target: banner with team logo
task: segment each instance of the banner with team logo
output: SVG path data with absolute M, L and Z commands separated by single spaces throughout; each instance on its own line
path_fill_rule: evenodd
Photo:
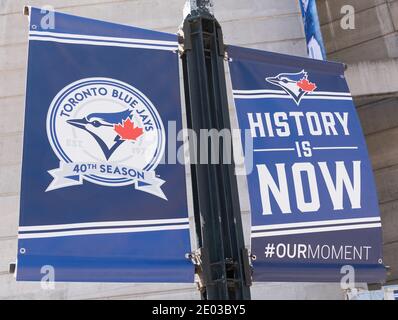
M 29 53 L 27 84 L 17 274 L 17 280 L 41 280 L 49 267 L 55 281 L 144 282 L 193 282 L 193 268 L 184 255 L 191 251 L 190 245 L 185 170 L 183 165 L 165 159 L 175 159 L 178 145 L 167 138 L 181 129 L 181 108 L 176 35 L 147 30 L 30 8 Z
M 385 276 L 382 255 L 381 223 L 372 170 L 359 120 L 344 75 L 344 68 L 341 64 L 308 59 L 230 46 L 228 51 L 234 98 L 239 125 L 241 130 L 248 130 L 254 150 L 246 151 L 246 159 L 253 159 L 253 163 L 246 163 L 252 222 L 251 233 L 251 250 L 255 258 L 253 262 L 255 281 L 293 281 L 316 282 L 353 281 L 380 282 Z M 242 144 L 248 145 L 242 131 Z M 252 156 L 248 157 L 247 152 L 252 152 Z

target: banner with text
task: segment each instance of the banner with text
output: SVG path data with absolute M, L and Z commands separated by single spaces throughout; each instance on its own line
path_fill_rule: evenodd
M 253 145 L 253 165 L 246 165 L 252 215 L 251 248 L 254 257 L 254 281 L 294 281 L 327 282 L 340 281 L 346 274 L 356 281 L 379 282 L 385 277 L 382 255 L 381 223 L 373 175 L 362 130 L 344 75 L 344 67 L 340 64 L 278 54 L 230 46 L 228 51 L 234 98 L 240 130 L 249 130 Z M 242 131 L 242 143 L 245 144 L 245 135 Z
M 54 281 L 143 282 L 193 282 L 194 268 L 184 255 L 191 251 L 190 243 L 185 172 L 185 165 L 164 163 L 165 152 L 177 152 L 168 146 L 169 123 L 175 124 L 174 130 L 180 130 L 182 124 L 176 35 L 147 30 L 31 8 L 30 15 L 29 48 L 19 234 L 17 271 L 17 280 L 37 281 L 45 278 Z

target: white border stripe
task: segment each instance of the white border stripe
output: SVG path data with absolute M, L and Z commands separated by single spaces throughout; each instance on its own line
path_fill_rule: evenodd
M 73 40 L 65 39 L 50 37 L 40 37 L 30 36 L 28 40 L 39 41 L 44 41 L 61 43 L 74 44 L 83 44 L 101 46 L 125 47 L 133 48 L 152 49 L 159 50 L 174 51 L 178 49 L 177 45 L 176 47 L 167 46 L 161 46 L 141 44 L 126 43 L 104 42 L 93 41 L 87 40 Z
M 269 94 L 276 94 L 289 95 L 283 90 L 233 90 L 233 93 L 237 95 L 250 95 Z M 337 92 L 319 91 L 315 91 L 307 94 L 310 96 L 326 95 L 333 96 L 340 96 L 351 97 L 351 93 L 349 92 Z
M 249 95 L 260 94 L 264 94 L 268 93 L 275 94 L 280 94 L 289 95 L 283 90 L 233 90 L 233 94 Z
M 349 146 L 345 147 L 312 147 L 313 150 L 356 150 L 359 148 L 356 146 Z
M 253 99 L 272 98 L 280 98 L 291 99 L 293 98 L 289 95 L 285 94 L 267 94 L 249 95 L 238 95 L 234 94 L 233 97 L 236 99 Z
M 316 95 L 307 95 L 302 98 L 303 99 L 310 99 L 315 100 L 319 99 L 324 100 L 345 100 L 350 101 L 354 99 L 350 96 L 334 96 Z
M 257 152 L 271 152 L 288 151 L 295 151 L 295 149 L 293 148 L 277 148 L 275 149 L 255 149 L 252 151 Z
M 314 91 L 308 94 L 310 96 L 324 95 L 337 96 L 341 96 L 352 97 L 351 93 L 349 92 L 336 92 L 318 91 Z
M 83 235 L 109 234 L 124 233 L 146 232 L 157 231 L 170 230 L 174 230 L 189 229 L 189 224 L 182 225 L 157 226 L 147 227 L 124 228 L 102 229 L 79 230 L 71 231 L 50 232 L 44 233 L 37 233 L 19 234 L 17 239 L 47 238 L 56 237 L 74 236 Z
M 273 98 L 288 99 L 292 99 L 292 97 L 288 95 L 287 95 L 265 94 L 263 95 L 234 95 L 235 100 L 236 99 L 260 99 Z M 347 96 L 336 96 L 316 95 L 307 95 L 302 97 L 303 100 L 307 99 L 314 100 L 347 100 L 351 101 L 353 97 Z
M 302 228 L 314 226 L 319 226 L 344 224 L 363 223 L 374 222 L 378 222 L 381 220 L 380 217 L 371 217 L 367 218 L 363 218 L 345 219 L 331 220 L 306 222 L 296 223 L 280 224 L 268 225 L 252 226 L 251 230 L 254 231 L 270 230 L 279 229 Z
M 99 222 L 76 223 L 72 224 L 45 225 L 31 226 L 20 226 L 19 229 L 20 232 L 31 231 L 44 231 L 53 230 L 72 229 L 76 229 L 96 227 L 110 227 L 133 226 L 153 225 L 160 224 L 167 224 L 188 223 L 190 219 L 186 218 L 178 218 L 174 219 L 168 219 L 146 220 L 117 221 Z
M 29 31 L 29 35 L 33 36 L 36 35 L 53 37 L 64 38 L 68 38 L 88 40 L 98 40 L 110 42 L 116 42 L 114 41 L 129 43 L 153 44 L 169 46 L 174 46 L 174 47 L 178 46 L 177 41 L 152 40 L 148 39 L 129 38 L 111 37 L 99 36 L 71 34 L 61 33 L 49 32 L 33 31 Z
M 266 237 L 275 236 L 285 235 L 302 234 L 322 232 L 338 231 L 345 230 L 364 229 L 377 228 L 381 227 L 381 223 L 375 223 L 371 224 L 348 225 L 345 226 L 313 228 L 293 230 L 273 231 L 254 233 L 250 234 L 252 238 Z

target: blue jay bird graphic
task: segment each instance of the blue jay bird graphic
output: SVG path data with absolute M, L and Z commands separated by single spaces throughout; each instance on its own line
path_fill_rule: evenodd
M 316 89 L 316 85 L 308 81 L 308 73 L 303 70 L 301 72 L 295 73 L 281 73 L 274 77 L 267 77 L 265 80 L 268 82 L 281 88 L 288 94 L 293 98 L 297 105 L 298 105 L 303 97 L 304 96 L 309 93 Z
M 84 130 L 92 136 L 98 144 L 103 152 L 104 155 L 107 161 L 116 150 L 125 140 L 120 137 L 114 130 L 115 125 L 122 124 L 126 119 L 131 118 L 132 110 L 127 109 L 123 111 L 114 113 L 92 113 L 80 119 L 73 119 L 67 120 L 67 123 L 77 128 Z

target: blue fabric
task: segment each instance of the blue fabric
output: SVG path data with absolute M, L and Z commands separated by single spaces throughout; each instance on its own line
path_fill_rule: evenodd
M 247 177 L 251 207 L 252 232 L 251 249 L 257 259 L 253 262 L 255 281 L 339 282 L 344 275 L 342 267 L 348 264 L 355 269 L 355 281 L 378 282 L 385 280 L 385 269 L 382 262 L 382 238 L 378 203 L 372 169 L 360 123 L 344 75 L 344 67 L 340 64 L 231 46 L 228 50 L 229 64 L 239 126 L 241 130 L 243 146 L 248 145 L 243 130 L 249 130 L 253 149 L 245 150 Z M 360 179 L 354 179 L 354 172 L 359 172 Z M 270 190 L 273 182 L 274 188 L 282 191 Z M 338 179 L 342 187 L 336 188 Z M 341 178 L 346 173 L 345 183 Z M 332 182 L 327 184 L 328 175 Z M 248 160 L 253 156 L 253 164 Z M 354 191 L 347 191 L 352 187 Z
M 20 215 L 20 232 L 17 274 L 17 280 L 38 281 L 43 277 L 41 270 L 42 265 L 52 265 L 55 270 L 55 281 L 140 282 L 193 282 L 194 271 L 191 262 L 185 258 L 185 254 L 191 251 L 189 238 L 185 167 L 179 164 L 159 164 L 156 168 L 150 163 L 144 168 L 120 166 L 112 158 L 120 148 L 130 145 L 136 147 L 140 138 L 156 130 L 161 133 L 161 121 L 164 128 L 164 137 L 159 133 L 157 142 L 168 152 L 168 121 L 175 121 L 177 131 L 181 129 L 181 108 L 178 63 L 178 54 L 167 49 L 124 47 L 109 45 L 78 43 L 66 43 L 31 39 L 29 47 Z M 41 30 L 40 22 L 47 13 L 32 7 L 29 30 L 37 32 L 50 32 L 55 38 L 64 33 L 79 35 L 115 37 L 156 41 L 176 41 L 176 35 L 152 31 L 59 13 L 55 12 L 55 30 Z M 63 126 L 71 131 L 70 140 L 79 147 L 78 137 L 86 138 L 84 147 L 93 149 L 100 163 L 95 167 L 89 163 L 76 163 L 73 171 L 61 177 L 69 184 L 55 189 L 48 188 L 56 179 L 49 173 L 61 165 L 72 164 L 72 159 L 58 157 L 50 144 L 53 132 L 59 132 L 58 121 L 53 127 L 49 111 L 58 94 L 62 112 L 73 109 Z M 113 145 L 105 145 L 106 135 L 103 139 L 93 130 L 116 130 L 113 126 L 128 119 L 141 122 L 139 129 L 123 128 L 128 134 L 134 133 L 136 138 L 122 135 L 123 129 L 113 132 L 115 139 Z M 147 220 L 184 219 L 185 223 L 173 222 L 175 229 L 148 230 L 151 225 Z M 97 94 L 83 86 L 96 82 L 84 79 L 109 79 L 97 81 L 99 87 L 108 85 L 104 100 L 93 100 Z M 128 232 L 121 229 L 135 225 L 123 226 L 119 221 L 138 221 L 145 230 L 138 232 Z M 82 174 L 87 169 L 116 173 L 111 177 Z M 79 83 L 67 91 L 74 95 L 65 101 L 60 93 L 73 83 Z M 146 191 L 163 180 L 158 196 Z M 142 175 L 145 179 L 133 182 L 132 176 Z M 161 157 L 161 151 L 159 146 L 155 151 L 155 155 Z M 96 227 L 85 227 L 84 223 L 95 223 Z M 82 91 L 76 91 L 79 86 L 85 89 L 84 101 Z M 53 116 L 62 119 L 60 112 L 55 112 Z M 168 224 L 157 223 L 154 227 L 163 227 Z M 101 104 L 105 104 L 112 109 L 108 112 Z M 101 229 L 111 229 L 109 233 L 102 233 Z M 129 99 L 125 93 L 130 93 L 135 99 Z M 85 112 L 86 108 L 92 108 L 94 112 Z M 100 227 L 98 223 L 105 223 L 108 227 Z M 73 226 L 58 227 L 64 223 Z M 106 158 L 100 149 L 107 151 Z M 152 142 L 142 142 L 143 147 Z M 37 232 L 43 237 L 34 237 Z M 124 93 L 118 97 L 115 92 Z M 54 237 L 54 232 L 62 232 Z M 45 34 L 35 35 L 44 38 Z

